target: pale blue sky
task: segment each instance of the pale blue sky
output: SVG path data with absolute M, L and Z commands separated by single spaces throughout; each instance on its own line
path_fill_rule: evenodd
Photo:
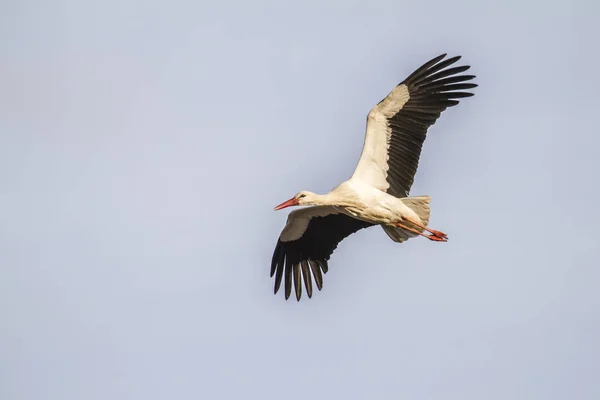
M 600 274 L 598 176 L 600 172 L 598 115 L 600 7 L 595 1 L 395 1 L 277 2 L 34 1 L 4 3 L 0 13 L 0 397 L 4 400 L 235 399 L 600 399 Z M 272 207 L 303 189 L 324 193 L 349 177 L 361 152 L 366 113 L 416 66 L 442 52 L 461 54 L 477 76 L 476 96 L 445 113 L 430 132 L 412 193 L 432 195 L 432 227 L 450 234 L 444 245 L 417 238 L 399 246 L 378 229 L 365 230 L 341 243 L 332 258 L 323 291 L 298 303 L 273 295 L 269 270 L 272 251 L 288 212 L 273 212 Z

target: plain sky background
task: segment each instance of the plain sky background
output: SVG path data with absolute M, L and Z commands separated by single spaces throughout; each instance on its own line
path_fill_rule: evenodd
M 600 399 L 600 212 L 597 200 L 600 169 L 598 48 L 600 4 L 596 1 L 359 1 L 246 1 L 4 1 L 0 13 L 0 398 L 4 400 L 237 399 Z M 273 294 L 269 271 L 271 254 L 287 214 L 271 208 L 302 189 L 325 193 L 352 174 L 362 147 L 366 113 L 418 65 L 443 52 L 460 55 L 478 77 L 476 95 L 450 110 L 430 129 L 412 194 L 432 195 L 432 226 L 450 234 L 446 245 L 415 238 L 401 245 L 391 242 L 380 228 L 370 228 L 345 240 L 333 255 L 323 291 L 298 303 Z

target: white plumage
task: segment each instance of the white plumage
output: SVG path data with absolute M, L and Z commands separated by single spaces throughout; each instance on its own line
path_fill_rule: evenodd
M 312 296 L 312 281 L 316 283 L 318 290 L 322 288 L 322 275 L 328 271 L 328 260 L 337 246 L 344 238 L 361 229 L 380 224 L 391 239 L 399 243 L 419 235 L 434 241 L 446 242 L 447 237 L 445 233 L 428 228 L 430 209 L 428 196 L 408 197 L 418 165 L 421 149 L 429 127 L 434 124 L 444 110 L 459 103 L 458 99 L 474 95 L 461 90 L 476 88 L 477 84 L 464 82 L 472 80 L 475 76 L 459 74 L 471 67 L 465 66 L 446 68 L 459 60 L 460 56 L 444 60 L 446 53 L 422 65 L 397 86 L 378 104 L 368 113 L 365 141 L 360 159 L 352 177 L 324 195 L 303 191 L 276 207 L 275 211 L 290 206 L 313 206 L 292 211 L 278 240 L 272 259 L 271 276 L 275 275 L 275 294 L 279 289 L 283 279 L 285 283 L 285 299 L 290 297 L 293 282 L 297 300 L 301 299 L 303 279 L 308 296 Z
M 392 134 L 392 130 L 388 123 L 388 119 L 394 116 L 410 98 L 406 85 L 399 85 L 391 91 L 387 97 L 370 111 L 367 117 L 367 125 L 366 129 L 365 142 L 362 153 L 355 171 L 352 177 L 363 182 L 368 183 L 382 191 L 386 191 L 390 186 L 388 181 L 386 180 L 389 167 L 388 162 L 388 152 Z

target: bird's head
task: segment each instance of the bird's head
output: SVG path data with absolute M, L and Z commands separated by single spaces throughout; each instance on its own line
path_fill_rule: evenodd
M 292 206 L 296 206 L 313 205 L 318 204 L 318 196 L 314 193 L 307 191 L 301 191 L 295 195 L 295 196 L 288 200 L 275 207 L 274 210 L 280 210 L 284 208 Z

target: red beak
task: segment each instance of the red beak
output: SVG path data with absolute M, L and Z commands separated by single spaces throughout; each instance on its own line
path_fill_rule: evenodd
M 292 198 L 282 203 L 274 208 L 275 211 L 280 210 L 287 207 L 300 205 L 299 204 L 298 201 L 296 198 Z

